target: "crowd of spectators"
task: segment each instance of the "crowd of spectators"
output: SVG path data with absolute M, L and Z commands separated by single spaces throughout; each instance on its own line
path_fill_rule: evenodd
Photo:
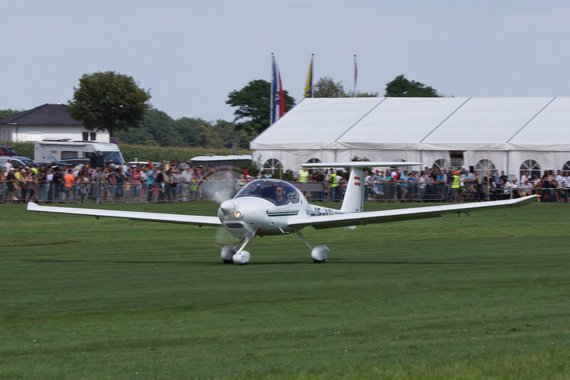
M 462 168 L 452 169 L 426 167 L 420 171 L 409 171 L 398 168 L 370 170 L 365 172 L 365 199 L 369 201 L 409 201 L 424 202 L 428 201 L 449 202 L 494 200 L 516 198 L 534 194 L 538 195 L 543 202 L 568 202 L 570 194 L 570 171 L 560 171 L 546 170 L 542 176 L 536 174 L 532 176 L 527 172 L 522 172 L 519 179 L 510 178 L 504 172 L 498 173 L 494 171 L 487 176 L 481 176 Z M 312 171 L 308 182 L 322 184 L 322 193 L 318 194 L 313 190 L 310 196 L 314 198 L 335 201 L 342 199 L 346 186 L 347 173 L 332 169 Z M 298 178 L 302 178 L 300 170 Z
M 0 171 L 0 202 L 26 202 L 30 201 L 50 203 L 77 202 L 84 202 L 89 199 L 100 201 L 124 201 L 129 200 L 145 202 L 168 202 L 198 200 L 203 198 L 201 190 L 208 169 L 201 166 L 191 166 L 187 163 L 167 162 L 157 165 L 152 163 L 129 166 L 117 165 L 109 161 L 105 167 L 92 167 L 88 164 L 81 164 L 73 167 L 50 164 L 43 164 L 32 167 L 15 168 L 8 165 Z
M 8 164 L 0 170 L 0 202 L 26 202 L 31 201 L 49 203 L 75 202 L 82 203 L 88 200 L 105 201 L 164 202 L 197 201 L 205 198 L 205 181 L 210 177 L 216 179 L 207 183 L 222 182 L 236 191 L 253 178 L 247 169 L 233 177 L 215 177 L 216 168 L 182 162 L 151 163 L 128 166 L 117 165 L 109 161 L 105 167 L 91 167 L 87 163 L 73 167 L 50 164 L 15 168 Z M 446 202 L 477 201 L 515 198 L 536 193 L 543 202 L 568 202 L 570 194 L 570 172 L 548 170 L 541 176 L 522 171 L 520 178 L 514 179 L 502 173 L 492 173 L 488 176 L 481 176 L 463 169 L 446 169 L 425 167 L 422 171 L 406 170 L 398 168 L 365 171 L 365 199 L 369 201 L 406 201 L 425 202 L 429 201 Z M 343 198 L 347 183 L 347 173 L 339 169 L 312 170 L 300 169 L 295 185 L 311 200 L 324 201 L 339 201 Z M 271 178 L 270 172 L 266 170 L 259 173 L 258 178 Z

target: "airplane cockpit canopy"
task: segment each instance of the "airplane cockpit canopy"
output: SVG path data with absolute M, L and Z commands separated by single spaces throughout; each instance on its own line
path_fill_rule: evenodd
M 291 203 L 295 204 L 300 202 L 300 193 L 296 187 L 285 181 L 269 179 L 259 179 L 248 183 L 236 194 L 235 198 L 246 197 L 260 197 L 269 200 L 275 204 L 280 205 Z M 284 199 L 280 201 L 277 197 L 278 192 L 278 188 L 282 188 Z

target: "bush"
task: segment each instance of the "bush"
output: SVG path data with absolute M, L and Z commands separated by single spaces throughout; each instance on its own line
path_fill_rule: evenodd
M 202 155 L 227 155 L 232 153 L 228 149 L 220 148 L 181 147 L 154 146 L 123 144 L 118 145 L 126 161 L 145 160 L 160 162 L 164 160 L 169 161 L 185 161 L 195 156 Z M 11 145 L 20 156 L 25 156 L 33 159 L 34 155 L 34 142 L 16 143 L 4 143 L 0 142 L 0 144 Z M 243 151 L 239 154 L 250 154 L 250 151 Z

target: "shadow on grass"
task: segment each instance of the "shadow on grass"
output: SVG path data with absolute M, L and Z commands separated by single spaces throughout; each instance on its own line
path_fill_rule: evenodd
M 159 261 L 147 260 L 90 260 L 68 259 L 20 259 L 20 261 L 28 262 L 47 263 L 99 263 L 137 265 L 141 264 L 156 265 L 182 264 L 193 265 L 225 265 L 216 260 L 201 261 L 199 260 L 163 260 Z M 376 261 L 369 260 L 365 261 L 330 261 L 326 263 L 321 263 L 320 265 L 359 265 L 363 264 L 368 265 L 459 265 L 474 264 L 476 263 L 456 262 L 424 261 L 386 261 L 380 260 Z M 264 261 L 260 262 L 256 261 L 245 264 L 248 266 L 297 265 L 314 265 L 319 266 L 318 263 L 313 263 L 309 260 L 304 260 L 300 261 Z M 229 266 L 235 264 L 224 264 Z

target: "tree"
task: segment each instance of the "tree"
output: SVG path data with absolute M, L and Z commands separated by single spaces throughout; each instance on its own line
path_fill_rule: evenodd
M 260 133 L 270 125 L 270 98 L 271 84 L 264 80 L 254 80 L 239 91 L 235 90 L 229 94 L 226 103 L 233 107 L 239 107 L 234 111 L 236 126 L 238 130 L 246 130 L 251 137 Z M 288 91 L 284 91 L 285 99 L 285 111 L 291 110 L 295 103 L 295 99 L 288 95 Z
M 0 110 L 0 119 L 8 118 L 9 117 L 17 114 L 23 111 L 18 111 L 10 109 L 3 109 L 5 110 Z
M 243 130 L 236 130 L 234 123 L 229 122 L 224 120 L 219 120 L 213 125 L 214 129 L 219 137 L 221 142 L 223 146 L 229 149 L 236 150 L 239 148 L 244 149 L 249 149 L 249 144 L 250 140 L 248 134 Z
M 347 91 L 343 88 L 342 82 L 336 82 L 330 77 L 323 77 L 318 80 L 315 84 L 313 93 L 315 98 L 331 98 L 348 97 L 349 95 Z
M 156 109 L 152 109 L 145 112 L 142 125 L 150 134 L 159 145 L 164 146 L 180 146 L 185 145 L 181 135 L 177 132 L 175 121 L 169 115 L 162 111 Z
M 112 138 L 118 131 L 139 126 L 145 112 L 149 107 L 148 102 L 151 96 L 148 92 L 138 87 L 132 77 L 116 73 L 111 71 L 83 75 L 79 82 L 79 87 L 74 89 L 74 98 L 69 103 L 69 112 L 72 117 L 83 122 L 86 129 L 91 130 L 107 130 Z
M 177 134 L 181 136 L 181 140 L 186 145 L 197 147 L 217 147 L 221 146 L 220 138 L 210 123 L 198 118 L 189 118 L 185 117 L 177 120 L 175 123 Z
M 438 97 L 440 96 L 436 90 L 429 86 L 427 86 L 422 83 L 406 79 L 403 74 L 396 77 L 393 81 L 389 82 L 386 86 L 385 97 Z

